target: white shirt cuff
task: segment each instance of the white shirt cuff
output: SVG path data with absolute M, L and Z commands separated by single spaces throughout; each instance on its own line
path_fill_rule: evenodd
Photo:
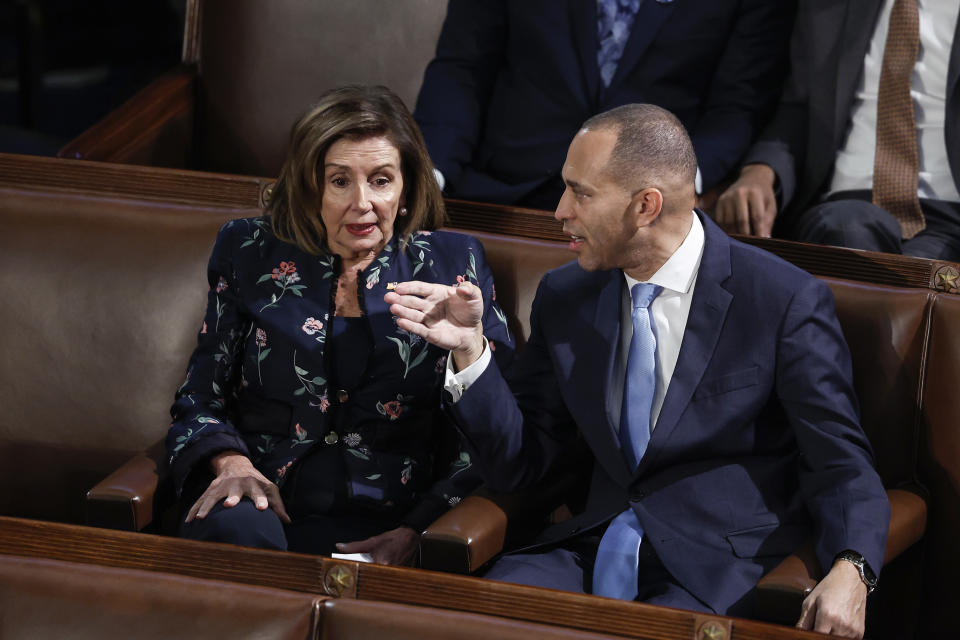
M 696 175 L 695 180 L 695 191 L 697 195 L 701 195 L 703 191 L 702 184 L 702 178 L 701 173 L 699 167 L 697 167 Z
M 454 368 L 452 352 L 448 354 L 447 366 L 445 375 L 444 388 L 451 394 L 453 403 L 458 402 L 467 388 L 473 384 L 485 370 L 491 361 L 491 351 L 488 346 L 487 340 L 484 335 L 483 340 L 484 345 L 483 352 L 477 360 L 461 371 L 457 372 Z

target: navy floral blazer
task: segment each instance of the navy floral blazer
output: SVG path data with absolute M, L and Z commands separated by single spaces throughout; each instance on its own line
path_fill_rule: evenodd
M 316 447 L 333 447 L 339 454 L 338 477 L 322 484 L 337 484 L 350 503 L 395 515 L 399 522 L 421 530 L 480 483 L 454 429 L 439 409 L 447 352 L 398 327 L 382 296 L 398 282 L 415 279 L 451 284 L 467 279 L 480 287 L 484 298 L 484 331 L 499 366 L 506 367 L 515 348 L 503 313 L 495 301 L 494 283 L 479 241 L 466 235 L 442 231 L 412 233 L 403 249 L 395 236 L 359 276 L 358 298 L 372 335 L 373 347 L 360 382 L 354 389 L 341 389 L 327 364 L 331 352 L 327 334 L 332 318 L 340 265 L 338 256 L 314 256 L 274 237 L 267 217 L 231 220 L 220 231 L 210 259 L 208 305 L 198 342 L 171 411 L 174 420 L 166 439 L 170 468 L 179 493 L 191 471 L 220 451 L 237 450 L 248 456 L 265 476 L 281 486 L 297 472 L 296 462 Z

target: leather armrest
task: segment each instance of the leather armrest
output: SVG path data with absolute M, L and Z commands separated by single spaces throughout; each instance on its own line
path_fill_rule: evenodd
M 153 521 L 155 497 L 159 483 L 160 460 L 164 454 L 161 442 L 149 450 L 131 459 L 87 492 L 85 507 L 87 525 L 91 526 L 132 531 L 141 531 Z
M 194 115 L 194 82 L 197 74 L 193 68 L 181 66 L 159 77 L 97 123 L 60 149 L 58 157 L 185 168 L 190 150 Z
M 431 524 L 422 534 L 420 544 L 421 567 L 427 569 L 464 574 L 471 574 L 499 553 L 504 545 L 508 518 L 506 512 L 490 498 L 479 495 L 471 495 Z
M 756 604 L 757 617 L 769 621 L 793 625 L 799 617 L 802 601 L 817 583 L 822 572 L 813 549 L 812 542 L 808 542 L 758 581 Z M 884 564 L 889 563 L 921 538 L 925 532 L 927 516 L 927 504 L 923 497 L 915 492 L 903 489 L 889 489 L 887 493 L 891 508 L 888 538 L 885 553 Z
M 885 566 L 922 538 L 925 532 L 927 521 L 927 503 L 924 497 L 913 491 L 906 489 L 891 489 L 886 492 L 892 509 L 884 561 Z
M 569 517 L 569 509 L 556 509 L 572 498 L 577 499 L 577 488 L 586 486 L 577 475 L 561 467 L 532 486 L 514 493 L 497 493 L 482 487 L 433 523 L 422 533 L 420 547 L 421 566 L 426 569 L 465 574 L 474 573 L 507 547 L 526 542 L 540 532 L 549 520 L 560 521 Z M 557 520 L 557 514 L 566 514 Z

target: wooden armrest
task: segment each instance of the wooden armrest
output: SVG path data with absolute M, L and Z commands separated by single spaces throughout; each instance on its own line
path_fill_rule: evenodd
M 141 531 L 154 520 L 155 497 L 158 489 L 160 461 L 163 454 L 162 442 L 145 452 L 137 455 L 92 488 L 86 493 L 86 521 L 88 525 L 106 528 L 133 531 Z
M 190 151 L 194 113 L 194 87 L 196 72 L 193 68 L 181 66 L 161 76 L 90 128 L 68 143 L 58 153 L 58 157 L 184 168 Z
M 802 601 L 817 583 L 822 573 L 811 542 L 808 542 L 758 581 L 755 608 L 759 619 L 793 625 L 799 617 Z M 925 532 L 927 516 L 927 504 L 923 497 L 915 492 L 903 489 L 888 489 L 887 493 L 891 508 L 889 529 L 884 561 L 886 565 L 919 540 Z
M 471 574 L 503 550 L 507 526 L 507 514 L 490 498 L 479 495 L 470 495 L 430 525 L 421 535 L 420 550 L 421 566 L 426 569 L 464 574 Z

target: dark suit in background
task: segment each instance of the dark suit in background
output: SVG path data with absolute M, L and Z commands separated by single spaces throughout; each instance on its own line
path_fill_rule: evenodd
M 589 116 L 623 104 L 644 102 L 659 105 L 675 113 L 691 133 L 705 190 L 719 182 L 735 167 L 779 95 L 794 7 L 793 1 L 725 0 L 642 1 L 611 86 L 603 88 L 597 63 L 597 9 L 595 0 L 451 0 L 434 59 L 428 66 L 414 116 L 423 131 L 433 161 L 445 178 L 448 196 L 553 209 L 563 190 L 559 175 L 570 139 Z
M 862 81 L 865 58 L 883 6 L 883 0 L 822 0 L 799 4 L 791 51 L 792 72 L 776 113 L 761 137 L 744 158 L 744 165 L 758 163 L 768 165 L 775 171 L 779 184 L 779 209 L 777 235 L 797 236 L 797 219 L 811 207 L 818 204 L 829 189 L 836 156 L 846 141 L 857 91 Z M 949 58 L 944 126 L 948 159 L 954 182 L 960 189 L 960 23 L 958 21 Z M 921 201 L 923 207 L 943 205 L 938 201 Z M 863 194 L 869 200 L 869 192 Z

